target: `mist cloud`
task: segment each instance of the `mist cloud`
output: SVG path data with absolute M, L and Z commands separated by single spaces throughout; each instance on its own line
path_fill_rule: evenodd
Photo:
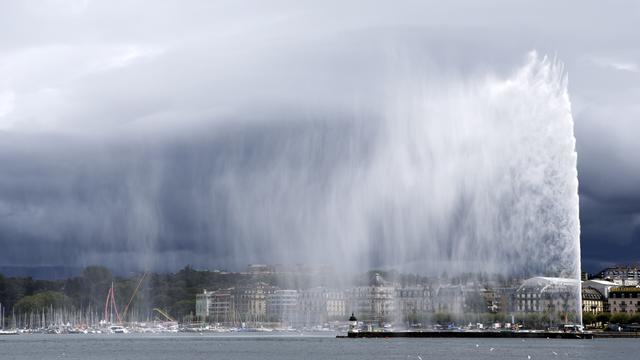
M 605 264 L 635 260 L 624 256 L 635 251 L 640 241 L 640 171 L 635 158 L 639 151 L 635 134 L 640 133 L 638 100 L 640 75 L 632 66 L 640 62 L 640 52 L 631 45 L 637 38 L 640 10 L 634 2 L 613 2 L 605 9 L 597 2 L 569 2 L 558 4 L 496 2 L 472 3 L 457 1 L 447 4 L 410 1 L 385 5 L 366 2 L 282 2 L 270 3 L 204 2 L 180 3 L 52 1 L 40 6 L 26 1 L 0 4 L 0 248 L 0 265 L 104 264 L 130 267 L 133 258 L 146 265 L 170 269 L 189 263 L 212 267 L 238 266 L 228 255 L 245 251 L 233 239 L 260 234 L 243 234 L 229 225 L 238 207 L 222 189 L 229 185 L 229 164 L 233 162 L 235 187 L 256 174 L 268 174 L 269 159 L 291 148 L 302 151 L 328 137 L 336 147 L 324 157 L 312 159 L 319 169 L 315 187 L 323 184 L 321 169 L 369 159 L 367 140 L 354 145 L 345 134 L 362 129 L 362 139 L 376 139 L 383 102 L 392 95 L 389 84 L 407 68 L 436 83 L 445 79 L 478 78 L 490 72 L 504 77 L 513 72 L 531 49 L 558 56 L 566 65 L 576 130 L 581 200 L 583 261 L 592 271 Z M 246 262 L 271 260 L 247 255 Z

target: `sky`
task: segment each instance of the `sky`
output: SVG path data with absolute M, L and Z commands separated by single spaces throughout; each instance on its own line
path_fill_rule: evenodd
M 287 158 L 290 162 L 314 160 L 319 170 L 340 166 L 342 158 L 367 152 L 367 138 L 378 133 L 365 128 L 355 149 L 346 133 L 353 133 L 351 118 L 376 118 L 381 100 L 390 96 L 389 84 L 397 73 L 424 71 L 435 80 L 508 75 L 524 63 L 531 50 L 563 63 L 568 79 L 578 157 L 582 259 L 584 269 L 593 273 L 608 265 L 640 261 L 640 51 L 640 4 L 634 1 L 320 1 L 0 1 L 0 266 L 80 266 L 99 263 L 114 267 L 173 270 L 189 263 L 211 268 L 235 266 L 227 257 L 245 253 L 242 263 L 264 260 L 259 240 L 252 249 L 238 248 L 234 237 L 261 237 L 260 233 L 244 233 L 251 223 L 237 229 L 238 213 L 251 211 L 232 204 L 227 191 L 251 191 L 249 177 L 264 176 L 268 185 L 270 168 L 277 168 L 280 153 L 305 151 L 307 142 L 321 143 L 331 137 L 331 152 Z M 241 221 L 268 222 L 267 216 Z M 321 188 L 322 180 L 309 183 Z

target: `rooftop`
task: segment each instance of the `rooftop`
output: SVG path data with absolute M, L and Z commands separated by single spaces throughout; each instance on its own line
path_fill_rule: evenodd
M 584 283 L 588 283 L 591 282 L 602 285 L 607 286 L 614 286 L 618 285 L 613 282 L 607 280 L 601 279 L 589 279 L 591 280 L 584 281 Z
M 520 289 L 525 288 L 535 288 L 558 287 L 579 286 L 579 281 L 575 279 L 564 278 L 546 277 L 534 277 L 528 279 L 524 281 L 520 287 Z
M 585 300 L 604 300 L 604 297 L 599 291 L 594 288 L 589 287 L 585 287 L 583 288 L 582 289 L 582 299 Z
M 633 292 L 631 293 L 636 293 L 640 292 L 640 287 L 636 286 L 632 287 L 628 286 L 624 286 L 622 287 L 617 287 L 610 289 L 610 293 L 628 293 Z

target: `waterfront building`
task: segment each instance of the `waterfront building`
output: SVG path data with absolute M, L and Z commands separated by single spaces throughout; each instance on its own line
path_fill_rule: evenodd
M 579 284 L 577 280 L 562 278 L 540 277 L 536 277 L 525 280 L 516 292 L 516 311 L 524 313 L 544 313 L 549 315 L 552 320 L 559 320 L 558 314 L 562 317 L 564 322 L 568 321 L 568 314 L 577 312 L 575 297 L 578 293 Z
M 499 306 L 493 302 L 497 299 L 494 293 L 476 284 L 471 283 L 466 285 L 461 285 L 443 284 L 438 287 L 433 300 L 433 310 L 437 313 L 455 314 L 472 313 L 479 313 L 491 311 L 491 309 Z
M 326 295 L 327 289 L 323 287 L 314 287 L 316 288 L 307 289 L 300 292 L 299 297 L 299 309 L 300 315 L 299 320 L 302 326 L 311 326 L 324 323 L 327 319 L 327 308 Z
M 431 291 L 429 287 L 423 286 L 414 286 L 412 287 L 408 287 L 396 288 L 395 292 L 396 306 L 397 311 L 399 312 L 402 318 L 406 320 L 415 321 L 422 315 L 433 312 L 433 308 L 431 298 Z
M 228 289 L 222 289 L 210 292 L 209 309 L 209 314 L 208 321 L 210 322 L 224 324 L 230 324 L 234 322 L 233 299 L 232 292 L 233 288 Z
M 490 289 L 486 290 L 483 295 L 484 296 L 488 312 L 493 313 L 511 313 L 515 311 L 516 307 L 516 297 L 517 287 L 497 287 Z
M 437 290 L 434 300 L 434 311 L 438 313 L 461 314 L 464 312 L 464 305 L 465 301 L 464 294 L 464 290 L 462 285 L 441 285 Z
M 635 286 L 640 284 L 640 267 L 639 263 L 634 265 L 620 265 L 604 269 L 597 274 L 595 278 L 606 280 L 614 283 L 619 286 Z
M 271 293 L 266 295 L 266 311 L 267 319 L 271 322 L 279 322 L 290 325 L 295 322 L 298 312 L 298 290 L 276 290 Z
M 606 300 L 603 294 L 596 289 L 591 287 L 586 287 L 582 286 L 582 312 L 590 312 L 594 314 L 597 314 L 605 310 L 605 306 Z
M 482 296 L 484 300 L 486 307 L 485 311 L 491 313 L 498 313 L 500 308 L 499 295 L 492 289 L 488 289 L 483 292 Z
M 340 290 L 331 289 L 326 292 L 327 304 L 327 318 L 330 320 L 342 320 L 347 313 L 346 310 L 346 302 L 345 295 L 344 291 Z
M 208 291 L 206 289 L 200 294 L 196 294 L 196 316 L 198 319 L 198 321 L 206 321 L 209 315 L 209 305 L 210 299 Z
M 599 279 L 593 279 L 582 282 L 582 287 L 590 287 L 595 289 L 601 293 L 606 300 L 609 296 L 609 291 L 611 288 L 619 286 L 615 283 L 610 281 Z
M 637 313 L 640 309 L 640 287 L 636 286 L 630 287 L 623 286 L 625 287 L 617 287 L 609 289 L 609 296 L 608 300 L 609 308 L 612 313 Z
M 273 293 L 276 289 L 276 288 L 265 283 L 261 282 L 247 286 L 237 287 L 232 290 L 234 309 L 234 321 L 241 323 L 250 323 L 263 322 L 267 320 L 266 305 L 266 299 L 268 295 Z
M 302 326 L 311 326 L 323 324 L 330 320 L 342 320 L 346 314 L 346 308 L 345 295 L 343 291 L 332 289 L 328 289 L 324 287 L 316 287 L 304 290 L 299 292 L 298 302 L 299 314 L 299 321 Z
M 380 324 L 394 320 L 396 310 L 395 295 L 395 287 L 389 282 L 383 279 L 379 274 L 375 274 L 374 278 L 369 286 L 363 286 L 352 288 L 348 290 L 348 311 L 357 314 L 360 319 Z
M 199 321 L 225 324 L 229 324 L 233 322 L 233 302 L 232 289 L 223 289 L 219 290 L 211 291 L 204 290 L 202 294 L 196 294 L 196 316 Z
M 482 286 L 478 284 L 470 284 L 463 287 L 463 296 L 464 300 L 463 307 L 463 311 L 466 313 L 482 313 L 490 311 L 493 305 L 491 297 L 493 293 Z

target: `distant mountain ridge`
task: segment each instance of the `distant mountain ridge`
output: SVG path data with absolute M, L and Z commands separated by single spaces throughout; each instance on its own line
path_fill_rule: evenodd
M 82 273 L 83 267 L 59 266 L 0 266 L 0 273 L 6 277 L 30 277 L 41 280 L 54 280 L 65 279 L 78 276 Z

